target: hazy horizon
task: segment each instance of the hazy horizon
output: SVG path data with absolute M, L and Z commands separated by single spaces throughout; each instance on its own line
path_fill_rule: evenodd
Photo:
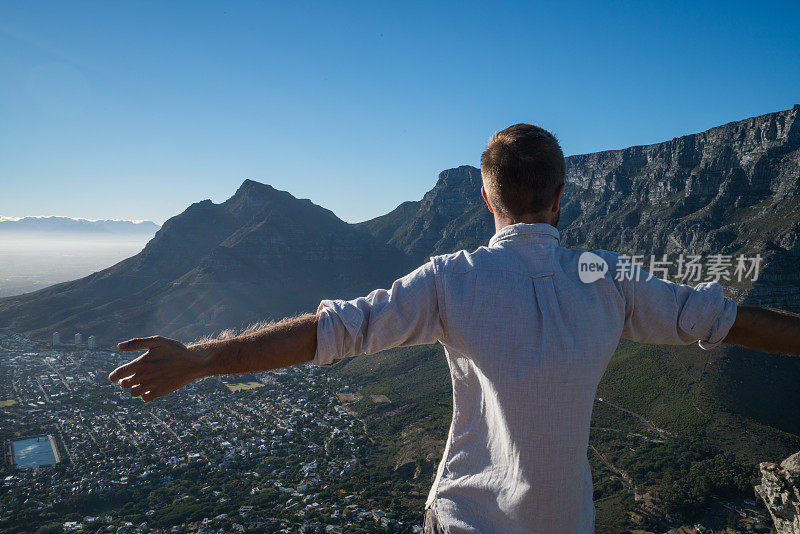
M 125 219 L 103 218 L 92 218 L 77 216 L 72 216 L 60 214 L 31 214 L 20 216 L 8 216 L 0 214 L 0 222 L 10 221 L 15 222 L 25 219 L 70 219 L 74 221 L 101 222 L 130 222 L 134 224 L 148 223 L 149 222 L 161 226 L 161 223 L 148 219 Z
M 126 236 L 102 234 L 25 232 L 14 235 L 0 235 L 0 298 L 18 295 L 35 291 L 60 283 L 78 279 L 111 266 L 139 252 L 153 236 L 147 234 Z

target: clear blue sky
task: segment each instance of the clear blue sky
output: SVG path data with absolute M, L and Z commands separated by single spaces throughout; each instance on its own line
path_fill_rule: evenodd
M 330 208 L 346 221 L 360 221 L 387 212 L 403 200 L 417 199 L 434 184 L 439 171 L 462 164 L 475 164 L 491 133 L 515 122 L 535 122 L 557 133 L 567 155 L 657 142 L 743 118 L 789 108 L 800 100 L 800 9 L 797 2 L 665 2 L 657 3 L 579 2 L 458 3 L 364 2 L 285 3 L 257 2 L 23 2 L 0 0 L 0 217 L 54 214 L 78 217 L 150 219 L 160 223 L 199 199 L 225 200 L 246 177 L 265 182 Z

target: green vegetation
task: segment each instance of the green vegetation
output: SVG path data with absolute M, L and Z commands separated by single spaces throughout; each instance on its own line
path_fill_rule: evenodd
M 795 386 L 800 378 L 800 361 L 774 361 L 779 357 L 725 346 L 706 352 L 694 346 L 669 347 L 644 345 L 623 341 L 612 359 L 597 392 L 606 402 L 595 402 L 590 443 L 615 468 L 612 472 L 590 451 L 589 457 L 594 476 L 597 532 L 622 532 L 634 529 L 664 529 L 681 524 L 691 524 L 703 518 L 707 526 L 721 530 L 726 528 L 730 513 L 710 514 L 707 510 L 719 503 L 755 499 L 752 488 L 757 479 L 756 465 L 762 461 L 779 461 L 800 448 L 800 416 L 794 408 L 800 403 L 800 391 Z M 448 368 L 441 347 L 433 346 L 398 349 L 345 361 L 331 370 L 362 397 L 350 405 L 364 422 L 373 441 L 363 452 L 365 467 L 375 475 L 364 481 L 377 500 L 389 507 L 399 506 L 402 513 L 421 510 L 443 449 L 451 417 L 452 397 Z M 370 394 L 386 394 L 392 404 L 376 404 L 369 399 Z M 621 472 L 631 483 L 630 490 L 622 483 Z
M 368 436 L 373 436 L 369 446 L 362 449 L 360 459 L 364 474 L 358 482 L 378 505 L 392 511 L 400 521 L 409 522 L 420 520 L 425 501 L 443 450 L 452 412 L 452 396 L 448 369 L 440 346 L 431 346 L 395 349 L 371 356 L 346 360 L 331 370 L 347 383 L 357 388 L 362 398 L 350 405 L 365 423 Z M 375 403 L 369 395 L 387 395 L 391 403 Z
M 254 389 L 264 387 L 263 383 L 255 381 L 250 382 L 232 383 L 225 383 L 226 387 L 232 392 Z

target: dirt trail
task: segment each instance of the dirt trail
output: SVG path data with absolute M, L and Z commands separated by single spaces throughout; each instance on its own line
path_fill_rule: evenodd
M 670 432 L 664 429 L 657 427 L 643 416 L 639 414 L 618 405 L 605 399 L 597 398 L 596 401 L 601 402 L 613 408 L 628 414 L 636 418 L 645 426 L 647 430 L 656 434 L 663 438 L 666 438 L 672 436 Z

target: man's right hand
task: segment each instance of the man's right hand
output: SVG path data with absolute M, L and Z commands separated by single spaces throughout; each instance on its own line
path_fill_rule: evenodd
M 149 401 L 177 390 L 192 381 L 205 375 L 208 361 L 199 350 L 189 348 L 177 341 L 159 336 L 132 339 L 118 344 L 119 351 L 146 351 L 145 353 L 109 373 L 109 380 L 118 382 L 121 387 L 128 388 L 133 396 L 141 396 L 143 400 Z

